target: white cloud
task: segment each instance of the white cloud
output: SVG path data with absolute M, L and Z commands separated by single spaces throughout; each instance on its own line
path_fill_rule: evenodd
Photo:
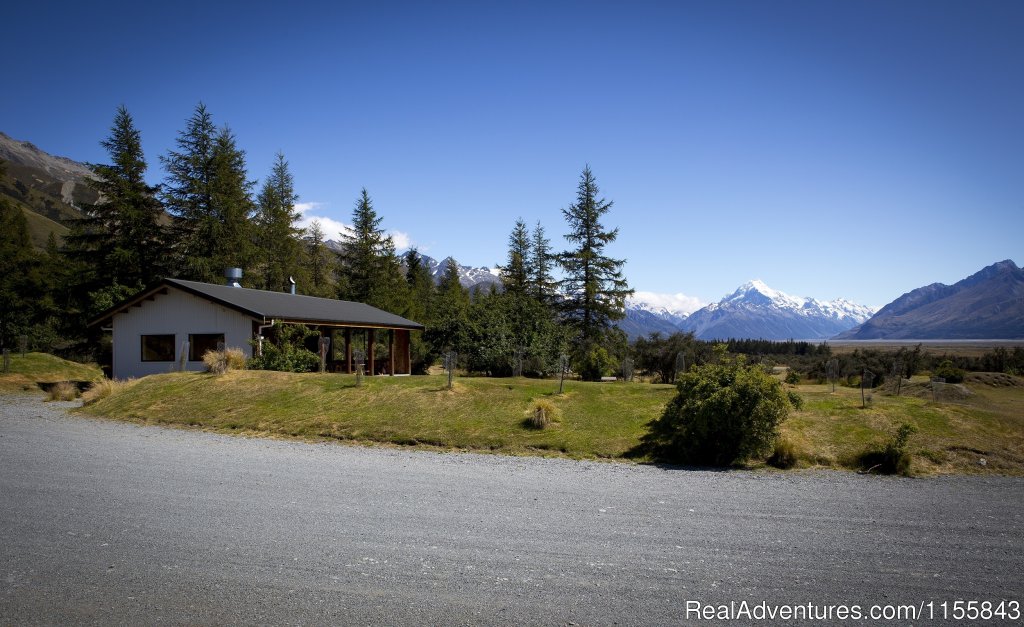
M 632 301 L 646 304 L 652 307 L 663 308 L 676 313 L 690 314 L 708 305 L 697 297 L 689 296 L 681 293 L 669 294 L 638 291 L 632 297 Z
M 410 236 L 403 232 L 395 230 L 387 232 L 392 237 L 397 251 L 401 252 L 410 248 L 413 246 L 413 242 Z
M 351 225 L 320 215 L 313 215 L 315 210 L 318 214 L 320 209 L 326 207 L 325 203 L 316 202 L 296 203 L 294 208 L 302 215 L 296 224 L 302 228 L 309 228 L 313 221 L 319 221 L 325 238 L 329 240 L 341 240 L 341 233 L 351 233 Z M 397 251 L 401 252 L 414 246 L 414 241 L 406 232 L 392 230 L 386 233 L 392 237 Z
M 324 203 L 316 202 L 308 202 L 304 203 L 297 203 L 294 205 L 294 209 L 303 215 L 312 210 L 318 209 L 324 206 Z

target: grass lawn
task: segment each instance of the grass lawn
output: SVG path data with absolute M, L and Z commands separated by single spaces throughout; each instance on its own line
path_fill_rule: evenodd
M 71 362 L 48 354 L 32 352 L 22 357 L 20 353 L 10 354 L 10 370 L 5 373 L 0 370 L 0 391 L 7 392 L 38 390 L 38 383 L 52 383 L 62 381 L 96 381 L 103 377 L 102 371 L 96 365 Z
M 522 379 L 457 378 L 454 390 L 447 389 L 445 376 L 366 378 L 360 387 L 352 375 L 233 371 L 226 374 L 168 373 L 114 385 L 112 394 L 78 410 L 86 415 L 220 432 L 320 440 L 338 440 L 582 458 L 620 458 L 639 443 L 648 422 L 659 416 L 676 391 L 672 385 L 566 382 L 566 394 L 557 395 L 558 381 Z M 866 408 L 861 407 L 860 389 L 812 384 L 793 387 L 804 400 L 804 409 L 792 412 L 781 428 L 781 435 L 797 447 L 801 466 L 857 468 L 859 455 L 871 447 L 883 447 L 904 421 L 917 428 L 909 443 L 915 473 L 998 473 L 1024 475 L 1024 378 L 971 373 L 963 386 L 947 386 L 946 394 L 936 403 L 924 377 L 908 383 L 899 397 L 876 389 Z M 37 388 L 37 382 L 100 379 L 99 369 L 36 353 L 12 357 L 12 373 L 0 376 L 0 392 Z M 529 428 L 525 423 L 535 401 L 550 401 L 561 416 L 543 431 Z
M 618 458 L 638 443 L 648 422 L 659 415 L 675 391 L 671 385 L 566 382 L 565 394 L 557 395 L 558 381 L 517 379 L 460 378 L 450 391 L 443 376 L 365 378 L 359 388 L 353 375 L 233 371 L 221 376 L 192 373 L 173 373 L 146 377 L 80 411 L 85 413 L 149 423 L 201 427 L 210 430 L 308 438 L 381 442 L 405 445 L 418 444 L 447 448 L 486 450 L 515 454 L 553 454 L 594 458 Z M 535 400 L 548 399 L 560 412 L 560 420 L 543 430 L 530 429 L 524 423 Z

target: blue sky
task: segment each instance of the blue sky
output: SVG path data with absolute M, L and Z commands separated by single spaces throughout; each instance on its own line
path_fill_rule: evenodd
M 5 8 L 5 95 L 0 100 L 0 130 L 52 153 L 94 163 L 106 160 L 101 147 L 118 105 L 125 103 L 140 128 L 154 183 L 164 177 L 159 163 L 199 101 L 236 133 L 254 179 L 265 177 L 278 150 L 289 160 L 306 213 L 330 224 L 347 222 L 360 189 L 366 186 L 386 227 L 434 257 L 453 256 L 466 265 L 491 265 L 503 261 L 508 235 L 517 217 L 543 224 L 556 247 L 566 247 L 561 209 L 573 202 L 579 173 L 589 163 L 606 198 L 615 202 L 604 223 L 621 231 L 608 253 L 627 259 L 626 276 L 637 291 L 678 295 L 679 304 L 714 301 L 754 277 L 790 294 L 882 306 L 910 289 L 934 282 L 952 283 L 1002 258 L 1024 262 L 1024 3 L 1013 1 L 701 2 L 215 3 L 186 0 L 172 3 L 21 3 Z

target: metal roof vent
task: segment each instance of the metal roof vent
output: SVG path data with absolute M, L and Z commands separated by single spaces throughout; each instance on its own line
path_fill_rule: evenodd
M 241 268 L 230 268 L 226 269 L 224 275 L 227 281 L 226 284 L 232 287 L 241 287 L 240 282 L 243 273 Z
M 290 286 L 290 293 L 293 295 L 297 294 L 296 293 L 296 283 L 295 279 L 291 276 L 290 275 L 288 279 Z

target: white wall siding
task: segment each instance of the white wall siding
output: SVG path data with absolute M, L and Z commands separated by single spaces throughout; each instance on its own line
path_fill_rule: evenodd
M 113 377 L 117 379 L 136 378 L 148 375 L 179 370 L 184 342 L 188 340 L 189 334 L 224 334 L 226 346 L 243 349 L 247 357 L 251 356 L 252 318 L 236 311 L 208 301 L 172 287 L 168 287 L 168 295 L 157 294 L 154 301 L 143 300 L 140 307 L 131 307 L 127 312 L 116 314 L 113 318 Z M 141 336 L 146 335 L 166 335 L 175 334 L 175 358 L 173 362 L 143 362 Z M 186 369 L 200 371 L 206 367 L 201 361 L 189 362 L 186 354 Z

